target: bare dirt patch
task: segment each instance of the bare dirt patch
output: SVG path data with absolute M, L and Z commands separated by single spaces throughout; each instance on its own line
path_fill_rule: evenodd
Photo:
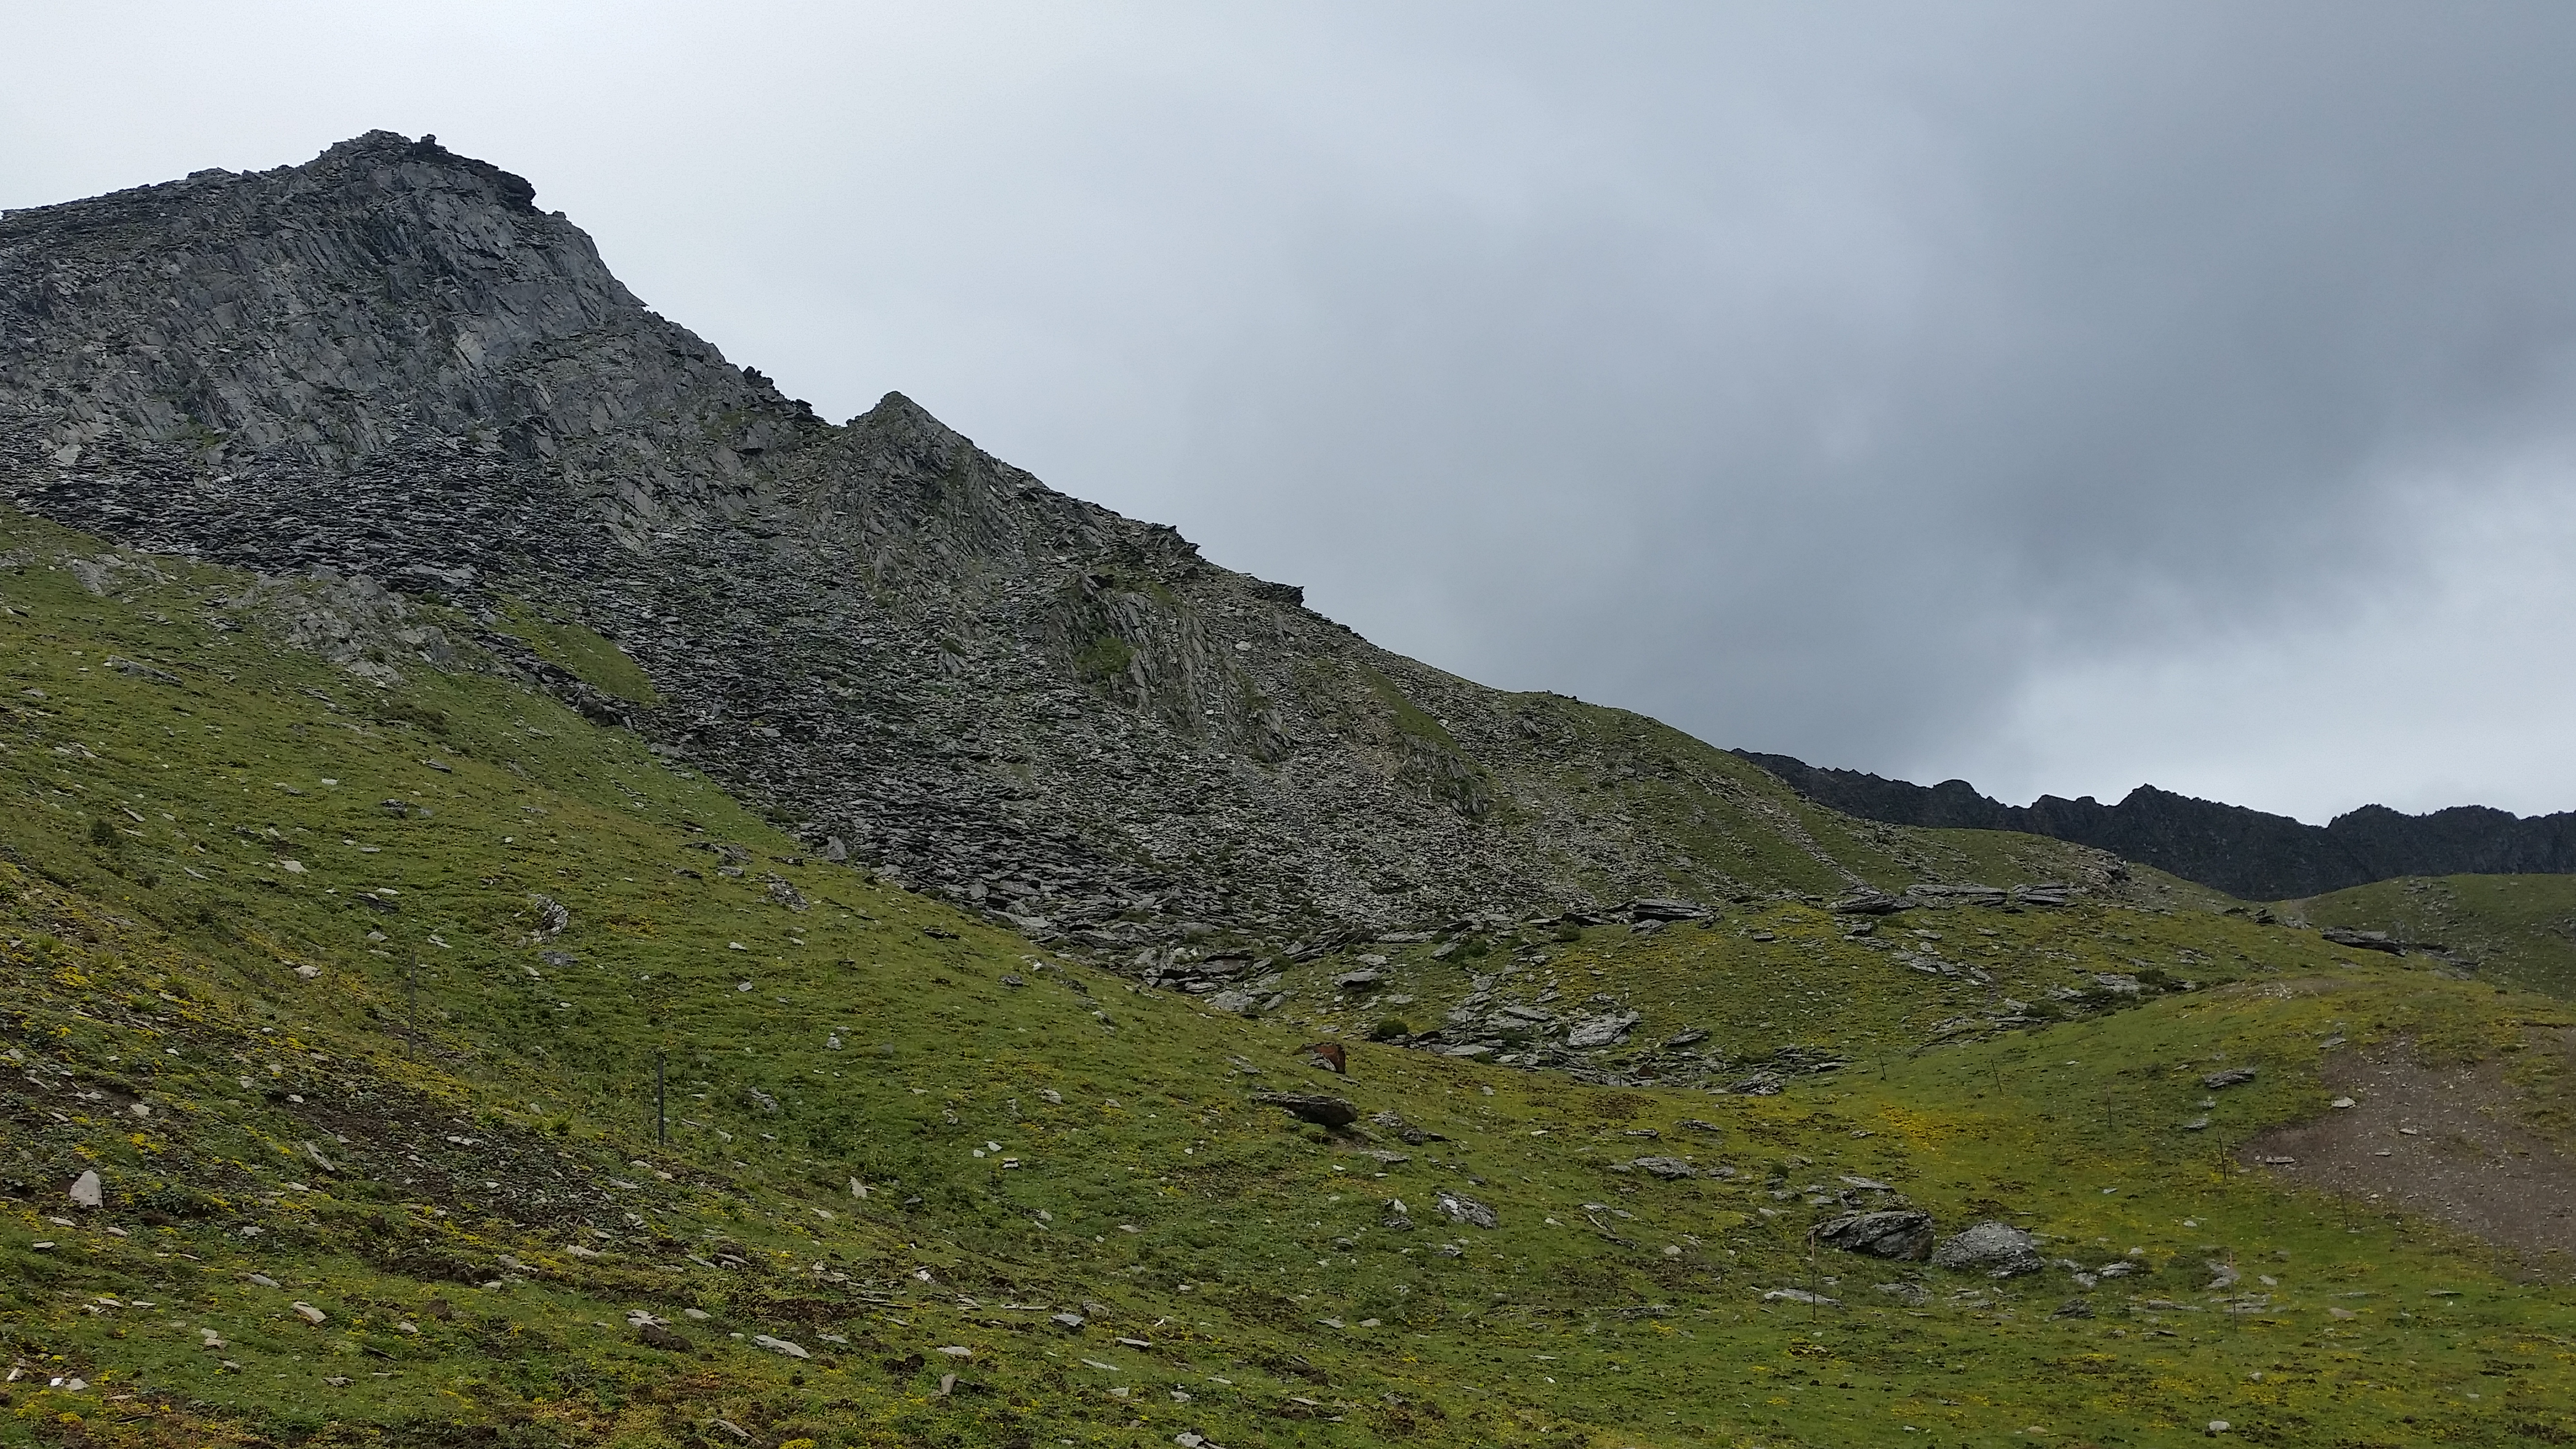
M 2411 1041 L 2401 1039 L 2336 1054 L 2323 1065 L 2327 1089 L 2354 1102 L 2313 1120 L 2264 1132 L 2240 1149 L 2239 1161 L 2279 1174 L 2285 1181 L 2343 1196 L 2358 1206 L 2396 1208 L 2427 1216 L 2527 1256 L 2576 1254 L 2576 1156 L 2517 1121 L 2519 1096 L 2499 1062 L 2429 1066 L 2417 1061 Z

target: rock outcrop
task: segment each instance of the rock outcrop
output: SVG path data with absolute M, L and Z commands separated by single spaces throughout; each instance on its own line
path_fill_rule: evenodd
M 407 629 L 403 599 L 441 601 L 482 618 L 486 635 L 342 661 L 379 684 L 468 641 L 760 803 L 823 854 L 980 908 L 1038 938 L 1149 968 L 1178 965 L 1219 937 L 1285 950 L 1476 914 L 1601 910 L 1618 901 L 1682 920 L 1701 902 L 1779 891 L 1832 895 L 1866 880 L 1899 887 L 1940 870 L 1903 839 L 1806 803 L 1761 770 L 1650 721 L 1551 695 L 1505 695 L 1383 651 L 1303 606 L 1301 591 L 1212 566 L 1180 535 L 1051 491 L 897 395 L 837 426 L 630 295 L 571 221 L 540 209 L 527 181 L 422 140 L 376 131 L 299 166 L 188 179 L 0 217 L 0 497 L 131 546 L 387 592 L 380 609 Z M 511 634 L 530 615 L 610 640 L 652 684 L 633 689 L 540 659 Z

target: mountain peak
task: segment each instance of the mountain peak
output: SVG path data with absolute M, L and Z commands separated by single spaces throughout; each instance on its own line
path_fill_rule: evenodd
M 1067 497 L 985 451 L 899 391 L 839 429 L 628 293 L 569 219 L 536 211 L 524 179 L 421 138 L 373 130 L 296 167 L 185 182 L 8 216 L 0 233 L 0 490 L 24 508 L 131 544 L 279 573 L 328 568 L 490 611 L 535 609 L 614 643 L 652 682 L 621 701 L 529 664 L 584 709 L 638 729 L 805 836 L 1049 940 L 1129 961 L 1225 939 L 1272 948 L 1436 922 L 1608 909 L 1630 899 L 1838 893 L 1858 878 L 1903 885 L 1926 866 L 1811 809 L 1759 771 L 1680 733 L 1564 700 L 1502 694 L 1379 648 L 1303 608 L 1301 592 L 1214 566 L 1175 530 Z
M 254 461 L 334 468 L 460 437 L 585 477 L 638 470 L 638 441 L 656 454 L 641 470 L 652 480 L 726 477 L 729 451 L 778 449 L 811 426 L 809 412 L 727 364 L 716 348 L 646 309 L 604 266 L 589 238 L 565 218 L 535 211 L 531 184 L 502 168 L 384 130 L 335 144 L 305 165 L 172 184 L 13 213 L 0 221 L 0 290 L 28 320 L 0 366 L 0 417 L 44 418 L 49 447 L 158 444 L 216 472 Z
M 399 167 L 435 168 L 460 178 L 469 178 L 491 188 L 494 201 L 514 209 L 534 211 L 535 187 L 526 179 L 488 162 L 455 153 L 440 145 L 434 134 L 425 134 L 416 141 L 395 131 L 377 129 L 329 146 L 311 162 L 294 170 L 318 179 L 348 181 L 364 175 L 372 186 L 404 185 Z

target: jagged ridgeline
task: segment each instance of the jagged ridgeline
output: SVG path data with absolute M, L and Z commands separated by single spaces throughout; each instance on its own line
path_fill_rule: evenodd
M 694 760 L 814 846 L 1009 917 L 1039 939 L 1119 955 L 1216 934 L 1286 945 L 1483 914 L 1603 908 L 1640 895 L 1714 899 L 1947 879 L 2105 878 L 2098 853 L 2039 847 L 2024 863 L 1924 834 L 1853 824 L 1745 762 L 1643 718 L 1550 695 L 1502 694 L 1379 649 L 1303 606 L 1300 591 L 1210 565 L 1178 534 L 1065 496 L 987 454 L 900 395 L 837 427 L 639 301 L 606 270 L 589 239 L 513 174 L 380 131 L 271 172 L 223 172 L 0 217 L 0 489 L 26 509 L 140 547 L 284 574 L 322 570 L 460 604 L 531 639 L 548 620 L 614 645 L 548 659 L 565 696 Z
M 2486 807 L 2454 807 L 2414 817 L 2373 804 L 2345 813 L 2321 827 L 2282 816 L 2141 786 L 2115 804 L 2043 795 L 2027 807 L 2006 806 L 1956 778 L 1930 788 L 1863 772 L 1810 766 L 1794 757 L 1738 750 L 1813 800 L 1864 819 L 1915 826 L 2026 832 L 2093 846 L 2247 899 L 2272 900 L 2319 895 L 2409 876 L 2564 874 L 2576 872 L 2576 811 L 2524 818 Z

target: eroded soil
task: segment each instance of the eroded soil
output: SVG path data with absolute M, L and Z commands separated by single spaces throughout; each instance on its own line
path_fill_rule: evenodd
M 2344 1197 L 2355 1205 L 2419 1213 L 2528 1256 L 2555 1258 L 2562 1268 L 2576 1252 L 2576 1156 L 2517 1121 L 2518 1094 L 2500 1062 L 2428 1066 L 2417 1060 L 2411 1041 L 2400 1039 L 2337 1054 L 2324 1065 L 2327 1089 L 2353 1102 L 2308 1122 L 2275 1129 L 2248 1141 L 2238 1158 L 2293 1183 Z

